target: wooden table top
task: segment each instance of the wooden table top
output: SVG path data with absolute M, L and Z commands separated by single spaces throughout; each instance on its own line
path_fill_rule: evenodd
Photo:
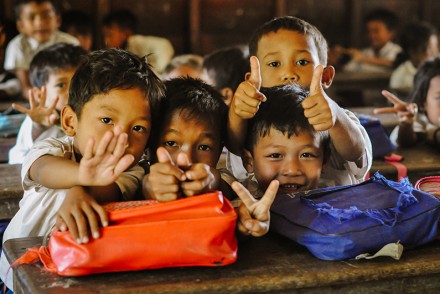
M 370 106 L 366 106 L 364 107 L 352 107 L 348 108 L 351 112 L 355 113 L 362 114 L 373 117 L 379 119 L 382 125 L 390 132 L 394 129 L 394 127 L 398 125 L 398 120 L 396 114 L 391 113 L 375 114 L 374 113 L 374 109 L 377 107 Z
M 4 164 L 0 164 L 0 220 L 4 220 L 11 219 L 19 209 L 19 202 L 23 196 L 23 190 L 21 182 L 21 165 L 18 164 L 14 165 Z
M 238 259 L 236 263 L 225 267 L 208 268 L 202 267 L 180 268 L 101 274 L 74 278 L 57 276 L 42 269 L 42 264 L 22 265 L 14 269 L 14 293 L 56 294 L 69 293 L 257 293 L 282 293 L 298 291 L 310 293 L 434 293 L 440 289 L 440 241 L 435 241 L 417 249 L 404 251 L 400 261 L 387 257 L 382 257 L 371 260 L 323 261 L 313 257 L 304 247 L 272 233 L 263 237 L 249 239 L 239 244 Z M 42 237 L 10 239 L 3 246 L 9 261 L 14 261 L 24 253 L 26 248 L 40 246 Z

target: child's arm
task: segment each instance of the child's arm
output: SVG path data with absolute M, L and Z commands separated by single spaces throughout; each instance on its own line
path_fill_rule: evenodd
M 266 98 L 259 90 L 261 86 L 261 82 L 260 65 L 257 57 L 253 56 L 250 59 L 251 71 L 250 78 L 240 84 L 234 94 L 228 115 L 228 141 L 227 146 L 228 150 L 238 155 L 241 155 L 242 149 L 246 135 L 246 131 L 247 125 L 246 120 L 252 118 L 258 110 L 259 104 L 262 102 L 266 101 Z
M 351 55 L 352 59 L 353 60 L 357 62 L 366 63 L 387 67 L 391 67 L 393 63 L 394 62 L 388 59 L 377 57 L 369 57 L 364 55 L 359 49 L 352 48 L 350 49 L 345 50 L 345 52 Z
M 328 130 L 332 142 L 336 150 L 345 160 L 354 162 L 360 159 L 364 153 L 366 144 L 363 137 L 360 129 L 338 104 L 328 97 L 322 87 L 321 80 L 322 79 L 323 67 L 319 64 L 314 71 L 310 89 L 310 96 L 304 99 L 302 103 L 305 116 L 316 131 L 323 131 Z
M 29 89 L 29 95 L 30 109 L 29 109 L 18 104 L 13 103 L 12 108 L 26 114 L 30 117 L 33 122 L 32 129 L 32 139 L 33 141 L 37 138 L 49 127 L 55 124 L 59 117 L 54 111 L 58 100 L 58 96 L 48 108 L 46 108 L 46 87 L 43 86 L 41 90 L 37 88 Z
M 264 195 L 260 200 L 256 200 L 245 187 L 238 182 L 234 182 L 232 185 L 233 190 L 235 191 L 242 201 L 242 202 L 237 211 L 238 215 L 237 228 L 240 232 L 246 235 L 251 235 L 257 237 L 262 236 L 268 232 L 270 223 L 270 208 L 276 196 L 278 190 L 279 184 L 278 180 L 273 180 L 268 187 Z
M 121 132 L 120 128 L 116 126 L 114 133 L 109 131 L 105 134 L 94 149 L 95 143 L 93 138 L 89 139 L 82 159 L 79 164 L 61 157 L 46 155 L 39 158 L 31 165 L 29 172 L 30 178 L 34 181 L 50 189 L 68 189 L 77 186 L 109 186 L 110 191 L 118 191 L 114 182 L 120 175 L 124 171 L 133 163 L 134 157 L 130 154 L 124 154 L 127 142 L 127 134 Z
M 105 227 L 108 225 L 108 217 L 107 213 L 102 206 L 98 204 L 96 200 L 92 197 L 85 187 L 76 186 L 70 189 L 67 194 L 57 214 L 56 227 L 61 231 L 69 230 L 74 240 L 79 244 L 84 243 L 88 243 L 89 239 L 89 231 L 92 237 L 96 239 L 100 237 L 99 224 Z
M 388 91 L 382 90 L 382 95 L 388 99 L 393 105 L 393 107 L 386 107 L 373 110 L 376 114 L 383 113 L 397 113 L 399 124 L 399 129 L 397 141 L 398 145 L 404 147 L 409 147 L 413 146 L 417 143 L 418 139 L 417 133 L 414 132 L 413 125 L 415 117 L 418 111 L 417 104 L 413 103 L 407 103 L 401 100 L 396 96 Z

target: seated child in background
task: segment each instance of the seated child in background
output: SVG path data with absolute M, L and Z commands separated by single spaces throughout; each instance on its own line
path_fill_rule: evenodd
M 166 66 L 170 61 L 174 54 L 174 50 L 170 41 L 164 38 L 153 36 L 147 36 L 135 34 L 137 26 L 137 20 L 134 14 L 127 10 L 119 10 L 111 13 L 104 17 L 103 22 L 103 32 L 105 44 L 108 47 L 125 49 L 141 57 L 147 56 L 149 62 L 157 73 L 162 73 Z
M 64 43 L 57 43 L 46 48 L 37 53 L 30 64 L 30 78 L 33 89 L 29 90 L 30 104 L 30 110 L 18 104 L 13 104 L 12 107 L 17 110 L 27 114 L 27 115 L 21 126 L 17 137 L 16 144 L 9 152 L 9 164 L 21 164 L 35 142 L 51 137 L 57 138 L 65 135 L 59 126 L 60 112 L 67 103 L 68 97 L 69 86 L 76 69 L 79 65 L 86 52 L 82 47 Z
M 51 230 L 55 223 L 57 212 L 64 200 L 69 189 L 82 186 L 88 193 L 100 201 L 115 201 L 132 199 L 141 183 L 144 171 L 137 163 L 143 153 L 149 137 L 152 126 L 152 117 L 156 112 L 163 93 L 163 84 L 144 60 L 126 51 L 115 49 L 92 52 L 86 61 L 80 66 L 72 79 L 68 103 L 61 113 L 61 124 L 67 136 L 59 139 L 51 138 L 36 143 L 24 161 L 22 171 L 24 195 L 20 203 L 20 209 L 11 221 L 4 235 L 3 242 L 11 238 L 34 236 L 43 236 Z M 9 266 L 3 253 L 1 259 L 1 278 L 11 289 L 11 273 L 5 281 L 5 276 Z M 84 215 L 95 214 L 90 207 L 84 210 Z M 76 240 L 81 243 L 87 240 Z
M 162 74 L 162 80 L 168 80 L 174 78 L 180 77 L 184 77 L 201 78 L 202 76 L 202 71 L 203 57 L 193 54 L 186 54 L 182 55 L 178 55 L 172 58 L 169 64 L 165 68 Z
M 245 79 L 246 75 L 250 70 L 248 50 L 240 46 L 233 46 L 231 47 L 221 48 L 211 53 L 204 57 L 203 65 L 206 81 L 218 90 L 224 98 L 225 103 L 229 106 L 235 91 L 241 82 Z
M 77 39 L 65 33 L 58 31 L 60 23 L 60 18 L 58 14 L 57 8 L 52 0 L 20 0 L 15 3 L 16 20 L 17 28 L 21 33 L 12 39 L 7 48 L 4 66 L 6 70 L 14 71 L 21 83 L 23 97 L 29 98 L 27 95 L 30 88 L 29 75 L 28 70 L 32 59 L 36 53 L 42 49 L 55 43 L 63 42 L 77 45 L 79 43 Z
M 391 72 L 393 63 L 397 55 L 402 50 L 400 46 L 392 42 L 396 32 L 398 20 L 396 15 L 392 12 L 385 9 L 377 9 L 372 11 L 365 17 L 364 21 L 367 31 L 367 35 L 370 43 L 370 47 L 360 50 L 352 48 L 353 49 L 342 50 L 351 56 L 352 60 L 344 67 L 344 71 L 355 72 Z
M 62 14 L 62 19 L 61 30 L 77 38 L 81 46 L 87 51 L 91 51 L 93 44 L 93 26 L 91 18 L 85 13 L 81 11 L 77 10 L 70 10 Z
M 143 179 L 143 192 L 145 197 L 163 201 L 169 201 L 186 196 L 192 196 L 214 190 L 221 190 L 226 198 L 231 199 L 235 196 L 230 186 L 222 179 L 216 168 L 226 136 L 227 107 L 223 102 L 221 96 L 215 89 L 199 80 L 190 78 L 177 78 L 165 82 L 166 92 L 160 112 L 161 122 L 159 128 L 155 129 L 152 135 L 151 150 L 157 150 L 152 153 L 152 163 L 150 171 Z M 239 224 L 238 228 L 241 232 L 255 236 L 261 236 L 267 232 L 269 219 L 269 209 L 277 190 L 277 183 L 274 183 L 267 191 L 264 198 L 260 201 L 256 201 L 248 191 L 238 184 L 234 185 L 234 190 L 244 203 L 239 209 Z
M 411 103 L 404 102 L 388 91 L 382 91 L 383 95 L 395 106 L 384 108 L 376 109 L 375 113 L 387 113 L 392 112 L 397 113 L 399 124 L 390 135 L 390 139 L 402 147 L 411 147 L 422 141 L 426 141 L 440 150 L 440 101 L 439 97 L 440 89 L 440 58 L 436 58 L 425 62 L 419 67 L 414 79 L 414 85 L 410 94 L 410 99 Z
M 4 70 L 5 50 L 7 45 L 9 41 L 6 30 L 6 26 L 0 18 L 0 99 L 7 98 L 13 98 L 19 95 L 21 90 L 19 81 L 13 73 Z
M 331 151 L 328 163 L 320 178 L 327 182 L 326 186 L 355 184 L 363 180 L 371 165 L 372 158 L 371 143 L 367 133 L 353 113 L 338 106 L 324 91 L 331 85 L 335 73 L 333 66 L 327 66 L 327 45 L 326 41 L 318 29 L 303 20 L 289 16 L 274 19 L 264 24 L 255 31 L 249 46 L 251 58 L 251 73 L 249 79 L 241 84 L 235 93 L 229 112 L 228 139 L 230 150 L 240 155 L 246 133 L 246 121 L 257 113 L 260 103 L 265 103 L 266 97 L 259 91 L 260 86 L 267 87 L 293 83 L 297 84 L 304 88 L 310 88 L 310 95 L 302 103 L 304 114 L 316 131 L 323 131 L 328 130 L 331 141 L 330 147 Z M 233 170 L 233 174 L 239 179 L 247 178 L 246 172 Z
M 403 50 L 397 57 L 394 64 L 395 69 L 390 78 L 390 88 L 393 92 L 397 92 L 398 96 L 402 96 L 405 100 L 413 87 L 414 76 L 420 64 L 429 59 L 437 57 L 439 52 L 437 30 L 428 23 L 419 21 L 417 22 L 410 23 L 403 27 L 400 39 L 400 45 L 402 46 Z

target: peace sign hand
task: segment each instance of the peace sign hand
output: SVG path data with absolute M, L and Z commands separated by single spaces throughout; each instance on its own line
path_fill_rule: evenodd
M 267 233 L 269 229 L 270 219 L 270 208 L 276 196 L 278 190 L 279 184 L 278 180 L 273 180 L 268 187 L 264 195 L 260 200 L 256 200 L 245 187 L 238 182 L 232 183 L 232 187 L 242 201 L 242 203 L 239 207 L 237 212 L 238 214 L 238 221 L 237 226 L 238 230 L 244 234 L 249 234 L 255 237 L 260 237 Z
M 389 113 L 396 113 L 398 117 L 398 121 L 401 123 L 413 124 L 414 119 L 418 112 L 417 104 L 413 103 L 407 103 L 401 100 L 396 96 L 389 91 L 383 90 L 382 95 L 390 101 L 393 105 L 393 107 L 388 107 L 378 108 L 374 110 L 374 114 Z

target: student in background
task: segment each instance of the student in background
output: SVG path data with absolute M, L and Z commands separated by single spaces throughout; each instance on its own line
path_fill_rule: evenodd
M 125 49 L 141 57 L 147 56 L 149 62 L 157 73 L 162 73 L 165 68 L 170 61 L 174 54 L 174 50 L 171 42 L 164 38 L 153 36 L 136 35 L 137 24 L 137 20 L 133 13 L 127 10 L 118 10 L 111 13 L 104 17 L 103 22 L 103 30 L 105 45 L 111 48 L 118 48 Z
M 371 143 L 366 132 L 354 114 L 340 107 L 323 91 L 331 85 L 335 73 L 333 66 L 327 66 L 327 44 L 325 39 L 317 28 L 298 18 L 288 16 L 274 19 L 264 24 L 255 31 L 250 41 L 249 48 L 251 59 L 251 72 L 248 80 L 240 84 L 235 94 L 229 111 L 228 140 L 228 149 L 241 156 L 246 132 L 247 120 L 253 117 L 261 103 L 265 103 L 266 97 L 259 91 L 260 87 L 271 87 L 286 84 L 294 83 L 310 90 L 310 95 L 302 103 L 305 115 L 316 131 L 328 130 L 331 142 L 329 159 L 321 179 L 327 182 L 327 186 L 354 184 L 363 180 L 371 165 L 372 156 Z M 246 173 L 241 171 L 233 171 L 234 175 L 239 179 L 246 177 Z
M 397 54 L 401 52 L 401 47 L 393 42 L 393 39 L 396 33 L 398 20 L 396 15 L 392 12 L 384 9 L 377 9 L 372 11 L 366 16 L 364 21 L 366 28 L 370 46 L 364 49 L 360 50 L 353 48 L 341 51 L 350 55 L 352 60 L 344 67 L 343 71 L 356 72 L 391 72 L 393 63 L 397 56 Z
M 402 147 L 411 147 L 422 141 L 426 141 L 431 144 L 440 151 L 440 101 L 439 97 L 440 89 L 440 58 L 436 58 L 425 62 L 418 69 L 414 79 L 414 85 L 410 94 L 410 103 L 404 102 L 388 91 L 382 91 L 383 95 L 393 104 L 393 107 L 382 108 L 374 110 L 377 113 L 397 113 L 399 121 L 399 125 L 395 128 L 390 136 L 391 140 L 395 142 Z
M 29 76 L 29 66 L 32 59 L 36 53 L 42 49 L 55 43 L 63 42 L 70 43 L 75 45 L 79 44 L 77 39 L 65 33 L 58 31 L 60 24 L 60 18 L 59 13 L 55 4 L 52 0 L 18 0 L 15 5 L 16 23 L 20 34 L 10 41 L 7 47 L 4 68 L 14 72 L 21 82 L 23 97 L 29 98 L 28 93 L 30 87 Z
M 179 77 L 184 77 L 201 78 L 203 74 L 202 67 L 203 61 L 203 57 L 193 54 L 184 54 L 182 55 L 178 55 L 172 58 L 169 64 L 165 68 L 162 74 L 162 79 L 167 80 Z
M 390 80 L 390 89 L 397 93 L 397 95 L 407 99 L 408 95 L 413 87 L 414 76 L 420 64 L 429 59 L 437 57 L 439 52 L 437 30 L 428 23 L 420 21 L 407 24 L 403 27 L 400 39 L 400 44 L 403 50 L 397 57 L 394 65 L 395 69 L 392 74 Z
M 26 158 L 22 169 L 24 196 L 20 203 L 20 209 L 11 221 L 4 235 L 3 242 L 12 238 L 36 236 L 44 236 L 53 228 L 59 208 L 66 199 L 66 195 L 69 191 L 75 202 L 81 204 L 68 206 L 71 212 L 81 206 L 82 217 L 103 213 L 94 204 L 98 201 L 107 202 L 133 199 L 144 175 L 144 170 L 137 164 L 143 153 L 152 128 L 152 121 L 163 94 L 163 84 L 144 60 L 126 51 L 115 49 L 108 49 L 91 53 L 78 69 L 72 79 L 69 95 L 68 105 L 64 107 L 61 116 L 61 124 L 67 136 L 62 138 L 49 138 L 35 144 Z M 5 279 L 9 264 L 2 253 L 0 267 L 1 279 L 12 289 L 12 273 Z M 87 199 L 79 197 L 75 190 L 84 190 L 93 196 Z M 89 238 L 75 240 L 79 243 L 87 243 Z M 67 214 L 70 220 L 74 219 L 73 214 Z
M 7 30 L 5 22 L 0 19 L 0 99 L 7 99 L 17 97 L 21 92 L 20 82 L 14 74 L 4 69 L 5 52 L 7 44 L 10 41 L 7 34 Z
M 39 51 L 32 60 L 30 67 L 30 80 L 33 88 L 29 90 L 30 104 L 30 110 L 18 104 L 12 104 L 13 108 L 27 115 L 21 126 L 17 136 L 16 144 L 9 152 L 9 164 L 21 164 L 30 150 L 34 143 L 50 137 L 57 138 L 64 136 L 64 132 L 60 127 L 60 114 L 67 102 L 70 82 L 86 51 L 82 47 L 64 43 L 57 43 Z
M 93 28 L 92 21 L 88 14 L 78 10 L 70 10 L 63 13 L 62 18 L 61 31 L 65 32 L 77 38 L 81 46 L 87 51 L 91 51 L 93 47 Z
M 225 103 L 229 106 L 235 91 L 240 83 L 246 78 L 246 74 L 250 71 L 249 58 L 248 50 L 240 46 L 233 46 L 219 49 L 205 56 L 203 63 L 204 75 L 207 82 L 215 87 L 220 92 L 224 99 Z

